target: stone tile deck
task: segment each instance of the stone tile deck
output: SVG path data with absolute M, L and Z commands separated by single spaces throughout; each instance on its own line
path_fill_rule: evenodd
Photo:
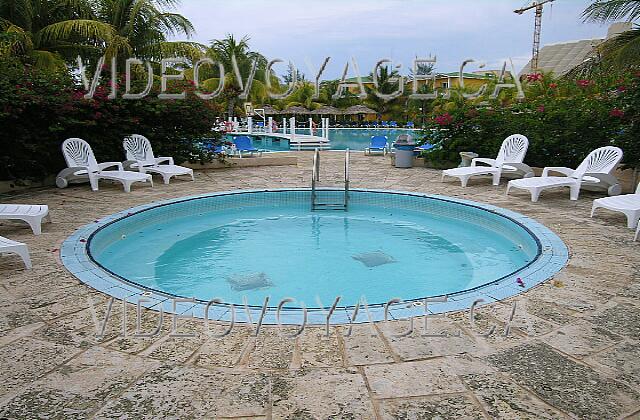
M 60 265 L 57 252 L 61 242 L 79 226 L 115 212 L 152 201 L 214 191 L 263 188 L 306 187 L 310 182 L 311 153 L 300 153 L 298 166 L 240 168 L 197 173 L 195 183 L 179 181 L 154 187 L 136 186 L 130 195 L 117 186 L 104 183 L 99 193 L 92 193 L 85 184 L 67 189 L 38 189 L 8 201 L 49 204 L 53 221 L 38 238 L 26 227 L 8 222 L 0 224 L 0 234 L 29 244 L 35 269 L 25 272 L 18 258 L 3 256 L 0 261 L 0 418 L 96 418 L 343 419 L 560 419 L 569 418 L 592 419 L 638 418 L 640 414 L 640 303 L 640 242 L 635 244 L 622 216 L 603 211 L 594 219 L 589 219 L 590 202 L 599 194 L 585 193 L 578 202 L 568 201 L 568 191 L 543 193 L 540 203 L 531 203 L 527 195 L 515 194 L 506 200 L 504 184 L 494 188 L 487 180 L 475 180 L 464 190 L 455 181 L 439 183 L 439 171 L 422 168 L 395 170 L 384 157 L 352 156 L 352 186 L 436 193 L 485 202 L 517 211 L 540 221 L 556 232 L 572 250 L 569 265 L 552 280 L 513 299 L 480 308 L 473 324 L 466 313 L 454 313 L 430 322 L 430 334 L 446 333 L 449 337 L 430 337 L 423 334 L 421 320 L 416 321 L 417 330 L 407 337 L 396 337 L 409 325 L 407 321 L 355 326 L 350 337 L 345 326 L 333 327 L 328 337 L 317 326 L 295 340 L 281 336 L 276 328 L 265 326 L 257 338 L 245 327 L 238 327 L 224 339 L 206 335 L 201 321 L 181 320 L 181 331 L 196 333 L 190 338 L 170 337 L 170 326 L 164 325 L 156 337 L 123 337 L 120 326 L 126 309 L 128 333 L 135 332 L 135 308 L 115 304 L 103 337 L 98 338 L 90 304 L 101 319 L 109 299 L 78 282 Z M 341 176 L 342 154 L 323 154 L 323 181 Z M 142 331 L 153 331 L 157 321 L 155 312 L 144 312 Z M 515 304 L 514 320 L 507 322 Z

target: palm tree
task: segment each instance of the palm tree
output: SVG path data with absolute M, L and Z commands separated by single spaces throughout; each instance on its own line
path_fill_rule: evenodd
M 166 57 L 185 57 L 195 59 L 201 56 L 205 47 L 197 43 L 182 41 L 167 41 L 168 37 L 183 35 L 189 38 L 194 35 L 195 30 L 191 22 L 183 16 L 169 11 L 177 2 L 173 0 L 99 0 L 95 14 L 98 21 L 108 23 L 113 29 L 113 33 L 107 49 L 107 56 L 114 56 L 121 58 L 135 57 L 147 60 L 156 61 Z
M 205 54 L 210 58 L 223 64 L 225 72 L 225 85 L 223 96 L 227 106 L 227 114 L 233 117 L 238 97 L 243 92 L 233 69 L 233 60 L 235 56 L 243 87 L 251 73 L 254 62 L 256 63 L 256 70 L 248 99 L 264 102 L 268 99 L 266 85 L 261 81 L 265 80 L 265 75 L 267 64 L 267 59 L 259 53 L 251 50 L 249 46 L 250 37 L 244 36 L 239 40 L 229 33 L 225 38 L 218 40 L 213 40 L 211 45 Z M 206 70 L 203 66 L 202 77 L 206 78 L 204 85 L 213 89 L 219 82 L 219 74 L 213 69 Z M 272 83 L 279 87 L 278 79 L 270 75 Z
M 575 70 L 572 74 L 591 73 L 598 67 L 605 71 L 614 70 L 624 70 L 640 66 L 640 31 L 637 27 L 604 42 L 598 46 L 596 57 Z M 585 21 L 598 22 L 602 23 L 621 20 L 634 21 L 640 18 L 640 0 L 596 0 L 583 11 L 582 17 Z
M 197 56 L 201 47 L 194 42 L 167 42 L 168 35 L 185 35 L 189 38 L 194 32 L 193 26 L 184 16 L 166 11 L 177 3 L 173 0 L 0 0 L 0 55 L 17 55 L 28 58 L 38 65 L 51 67 L 60 66 L 79 55 L 89 58 L 94 58 L 104 54 L 108 57 L 126 58 L 134 56 L 143 59 L 154 60 L 177 55 Z
M 397 111 L 401 105 L 398 97 L 391 100 L 381 98 L 374 93 L 374 88 L 366 88 L 368 95 L 365 101 L 368 105 L 377 111 L 380 118 L 385 114 L 393 111 Z M 382 94 L 393 94 L 398 88 L 398 84 L 399 74 L 397 70 L 391 69 L 387 66 L 379 67 L 377 76 L 378 84 L 378 92 Z M 371 73 L 369 77 L 373 78 L 373 73 Z
M 89 1 L 81 0 L 0 0 L 0 56 L 19 56 L 25 58 L 41 67 L 62 67 L 64 63 L 63 56 L 69 57 L 82 51 L 85 46 L 80 46 L 78 38 L 96 38 L 110 33 L 108 25 L 100 23 L 89 23 L 93 15 L 92 9 Z M 74 36 L 60 37 L 54 39 L 44 35 L 43 30 L 61 22 L 75 21 L 74 30 Z

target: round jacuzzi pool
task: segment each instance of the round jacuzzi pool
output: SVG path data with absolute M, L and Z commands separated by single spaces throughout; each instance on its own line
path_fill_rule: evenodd
M 311 190 L 296 189 L 216 193 L 141 206 L 108 217 L 80 229 L 65 241 L 61 253 L 64 265 L 82 281 L 110 295 L 133 302 L 142 298 L 144 306 L 179 313 L 187 312 L 210 319 L 243 321 L 253 313 L 265 316 L 264 323 L 276 322 L 276 314 L 282 323 L 298 323 L 293 319 L 306 307 L 308 323 L 324 323 L 331 307 L 331 322 L 365 321 L 352 319 L 357 306 L 374 320 L 464 309 L 478 302 L 488 303 L 514 295 L 546 280 L 563 267 L 568 258 L 567 249 L 559 238 L 544 226 L 519 214 L 491 206 L 447 197 L 400 192 L 365 190 L 350 190 L 348 211 L 311 211 Z M 320 202 L 342 202 L 344 191 L 320 190 L 316 199 Z

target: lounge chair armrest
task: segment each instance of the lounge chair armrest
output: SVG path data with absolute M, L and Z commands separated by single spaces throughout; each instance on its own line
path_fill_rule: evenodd
M 532 177 L 534 176 L 534 172 L 532 168 L 528 165 L 522 162 L 506 162 L 502 165 L 504 170 L 504 167 L 510 167 L 515 168 L 516 172 L 522 173 L 524 178 Z
M 575 171 L 573 169 L 565 167 L 545 167 L 542 172 L 542 176 L 545 177 L 549 176 L 549 172 L 557 172 L 565 175 L 566 176 L 572 176 Z
M 89 172 L 89 171 L 88 167 L 83 166 L 79 166 L 77 167 L 69 167 L 62 170 L 58 175 L 58 176 L 62 176 L 75 175 L 80 172 L 83 172 L 83 176 L 84 175 Z
M 599 183 L 609 186 L 615 185 L 619 183 L 618 179 L 613 175 L 604 173 L 590 173 L 588 172 L 584 174 L 584 177 L 588 177 L 595 178 L 597 179 Z
M 138 161 L 134 160 L 127 160 L 122 163 L 125 170 L 137 170 L 138 168 Z
M 485 164 L 489 166 L 495 166 L 495 159 L 485 158 L 473 158 L 472 161 L 471 166 L 475 167 L 476 165 L 477 167 L 477 163 L 481 163 Z
M 166 162 L 170 165 L 174 165 L 174 162 L 173 157 L 160 157 L 156 158 L 156 164 L 160 164 L 164 162 Z
M 104 170 L 111 167 L 118 167 L 119 172 L 124 170 L 123 166 L 121 162 L 106 162 L 104 163 L 99 163 L 98 166 L 99 170 Z

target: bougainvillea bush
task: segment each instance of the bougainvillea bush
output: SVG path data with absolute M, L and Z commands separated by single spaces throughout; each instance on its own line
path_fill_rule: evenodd
M 435 106 L 426 136 L 428 141 L 439 142 L 439 146 L 427 154 L 429 160 L 453 167 L 460 161 L 459 151 L 473 151 L 483 156 L 495 157 L 504 138 L 517 132 L 529 138 L 531 144 L 525 161 L 533 166 L 563 166 L 576 167 L 591 150 L 606 145 L 614 145 L 622 148 L 625 154 L 624 163 L 627 167 L 637 168 L 640 164 L 640 74 L 628 74 L 622 77 L 609 78 L 605 80 L 555 80 L 547 75 L 536 75 L 524 81 L 527 99 L 520 101 L 510 99 L 471 101 L 452 100 Z
M 193 86 L 187 82 L 174 88 L 188 91 L 187 100 L 158 100 L 155 87 L 147 98 L 138 100 L 121 99 L 121 92 L 117 99 L 111 100 L 107 98 L 110 91 L 99 85 L 93 100 L 84 99 L 84 91 L 68 72 L 55 72 L 36 70 L 17 62 L 2 60 L 0 64 L 0 151 L 0 180 L 30 179 L 38 181 L 55 174 L 66 166 L 60 148 L 65 139 L 71 137 L 83 138 L 90 143 L 99 162 L 125 160 L 122 144 L 123 138 L 130 134 L 141 134 L 149 138 L 157 155 L 172 156 L 178 161 L 210 161 L 213 157 L 199 146 L 199 139 L 216 136 L 211 130 L 220 111 L 216 103 L 199 100 L 193 93 Z

